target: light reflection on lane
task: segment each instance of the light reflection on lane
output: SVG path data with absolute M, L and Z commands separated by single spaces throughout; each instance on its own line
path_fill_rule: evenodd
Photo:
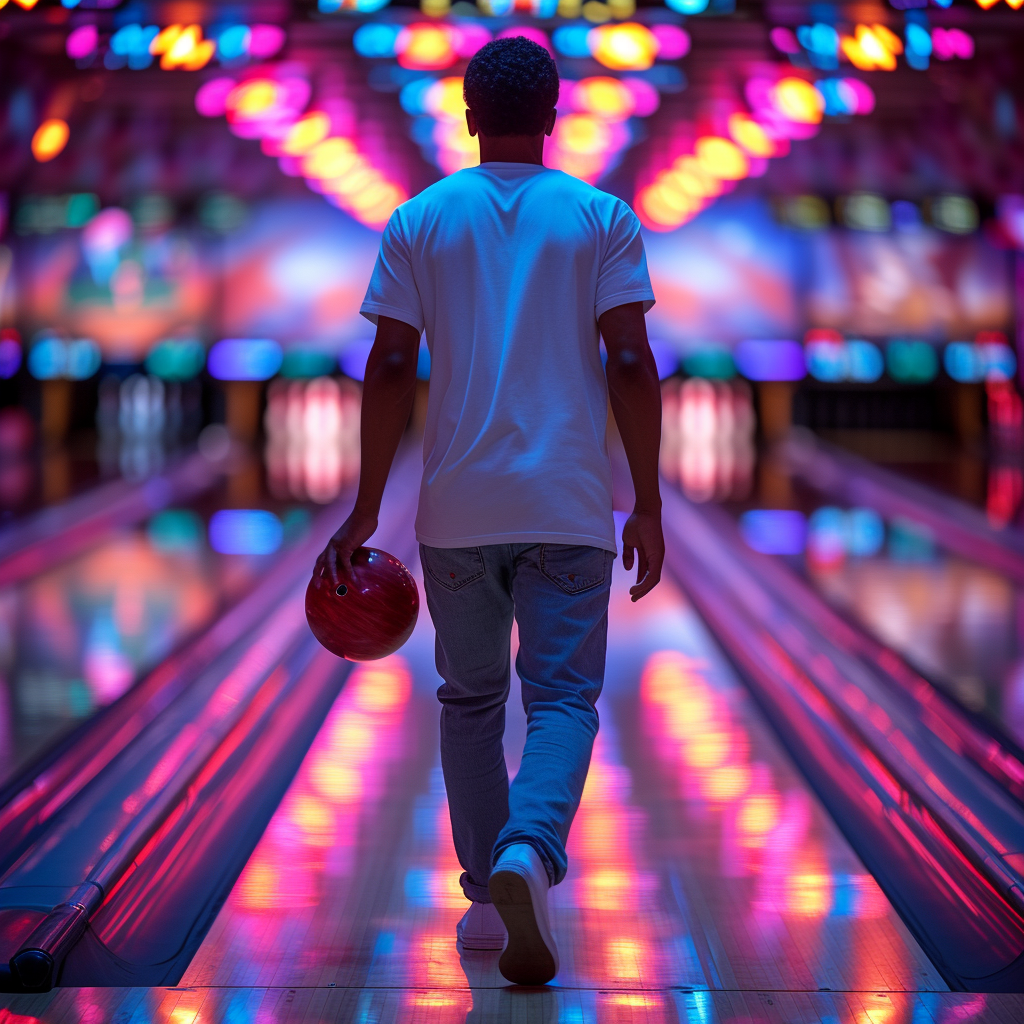
M 697 617 L 668 582 L 638 607 L 630 604 L 624 579 L 613 587 L 608 673 L 592 767 L 569 843 L 570 872 L 550 898 L 563 967 L 554 987 L 530 1004 L 537 1020 L 578 1024 L 643 1020 L 703 1024 L 755 1024 L 782 1019 L 726 992 L 854 990 L 881 994 L 871 1004 L 839 998 L 828 1024 L 916 1024 L 914 997 L 895 994 L 905 989 L 944 988 L 881 894 L 779 751 Z M 190 985 L 329 985 L 352 989 L 347 1020 L 482 1022 L 524 1006 L 497 972 L 497 953 L 458 953 L 454 927 L 465 909 L 437 752 L 437 709 L 429 621 L 396 659 L 355 668 L 284 802 L 183 981 Z M 508 761 L 514 770 L 525 729 L 515 682 L 507 730 Z M 210 1021 L 227 1020 L 227 996 L 203 1003 Z M 285 1018 L 264 1005 L 257 1018 L 261 1024 Z

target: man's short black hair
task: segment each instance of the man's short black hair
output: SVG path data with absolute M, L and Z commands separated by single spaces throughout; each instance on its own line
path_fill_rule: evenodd
M 480 133 L 487 136 L 536 135 L 544 131 L 547 120 L 558 99 L 559 83 L 557 67 L 554 60 L 545 48 L 521 35 L 492 41 L 480 49 L 469 62 L 464 79 L 464 99 L 476 118 Z

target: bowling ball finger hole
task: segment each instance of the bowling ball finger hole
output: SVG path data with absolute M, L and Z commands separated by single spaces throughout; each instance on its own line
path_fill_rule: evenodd
M 344 584 L 340 584 L 336 590 L 336 595 L 340 597 L 344 597 L 348 592 L 348 587 Z

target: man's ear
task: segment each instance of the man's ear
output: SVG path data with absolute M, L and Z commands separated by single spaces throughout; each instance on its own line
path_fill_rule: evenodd
M 544 134 L 551 137 L 557 116 L 557 111 L 553 108 L 547 120 Z
M 478 133 L 478 125 L 472 109 L 466 108 L 466 119 L 468 132 L 471 137 L 475 137 Z

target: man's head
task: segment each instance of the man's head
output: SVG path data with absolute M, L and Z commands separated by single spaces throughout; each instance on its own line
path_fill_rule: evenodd
M 479 50 L 469 63 L 464 77 L 464 97 L 481 135 L 490 137 L 507 136 L 535 136 L 550 132 L 559 91 L 559 81 L 556 63 L 545 48 L 525 38 L 517 36 L 495 40 Z

